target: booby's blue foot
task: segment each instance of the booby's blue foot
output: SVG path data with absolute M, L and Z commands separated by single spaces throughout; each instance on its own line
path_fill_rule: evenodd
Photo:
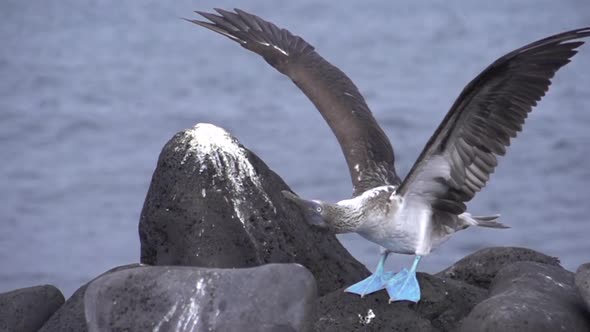
M 416 268 L 422 256 L 417 256 L 410 270 L 404 269 L 390 279 L 385 287 L 390 297 L 389 302 L 400 301 L 406 301 L 419 302 L 421 294 L 420 289 L 416 276 Z
M 384 272 L 386 273 L 379 274 L 375 273 L 365 279 L 346 288 L 345 292 L 357 294 L 363 297 L 366 295 L 376 292 L 385 288 L 387 283 L 388 279 L 390 279 L 392 274 L 391 272 Z
M 403 301 L 405 300 L 414 302 L 418 302 L 420 298 L 420 288 L 416 278 L 415 272 L 411 273 L 406 269 L 404 269 L 390 280 L 385 287 L 390 297 L 389 302 L 399 301 Z
M 388 255 L 388 252 L 383 252 L 380 259 L 375 271 L 372 275 L 361 281 L 346 288 L 345 291 L 346 292 L 357 294 L 363 297 L 366 295 L 376 292 L 385 288 L 388 280 L 392 278 L 393 274 L 392 272 L 384 272 L 383 267 L 386 259 Z

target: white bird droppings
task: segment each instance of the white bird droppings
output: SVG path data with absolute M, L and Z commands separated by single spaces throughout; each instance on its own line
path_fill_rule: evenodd
M 562 288 L 566 288 L 566 284 L 565 286 L 564 284 L 553 279 L 551 276 L 545 275 L 545 278 L 550 281 Z
M 199 123 L 192 128 L 185 130 L 183 139 L 188 146 L 186 153 L 180 164 L 184 164 L 190 158 L 196 158 L 200 167 L 199 172 L 201 173 L 208 169 L 206 165 L 212 165 L 215 170 L 208 170 L 215 172 L 215 177 L 224 179 L 231 190 L 232 194 L 230 198 L 236 215 L 245 226 L 246 219 L 245 212 L 251 210 L 240 197 L 251 196 L 252 194 L 245 194 L 245 184 L 248 179 L 259 192 L 264 199 L 271 207 L 275 211 L 277 211 L 263 188 L 259 176 L 247 156 L 247 151 L 242 147 L 236 139 L 223 129 L 214 125 L 205 123 Z M 206 191 L 202 188 L 201 196 L 206 197 Z
M 372 310 L 373 309 L 369 309 L 366 316 L 362 316 L 361 314 L 358 314 L 359 320 L 360 323 L 364 325 L 370 324 L 371 322 L 376 316 Z

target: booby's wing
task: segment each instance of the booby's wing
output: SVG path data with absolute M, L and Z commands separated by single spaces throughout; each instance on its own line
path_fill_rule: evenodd
M 421 202 L 430 204 L 435 210 L 459 214 L 466 210 L 464 203 L 472 199 L 476 192 L 483 188 L 497 165 L 496 156 L 504 155 L 511 139 L 520 131 L 529 112 L 545 94 L 556 71 L 569 62 L 571 57 L 577 53 L 576 48 L 584 43 L 578 39 L 590 36 L 590 27 L 559 34 L 537 41 L 507 54 L 494 62 L 465 87 L 442 122 L 428 142 L 418 159 L 396 193 L 401 195 L 419 198 Z
M 288 76 L 304 93 L 313 103 L 320 112 L 336 136 L 346 159 L 354 188 L 354 197 L 368 189 L 387 184 L 397 185 L 401 182 L 395 171 L 393 150 L 388 139 L 373 117 L 364 99 L 352 81 L 340 70 L 321 57 L 305 40 L 258 17 L 238 9 L 233 12 L 215 9 L 219 15 L 201 12 L 196 12 L 213 23 L 194 20 L 189 21 L 219 33 L 239 43 L 245 48 L 262 56 L 266 61 L 280 72 Z

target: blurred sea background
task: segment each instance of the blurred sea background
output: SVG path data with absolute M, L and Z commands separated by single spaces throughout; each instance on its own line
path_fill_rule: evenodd
M 320 54 L 347 73 L 357 85 L 394 145 L 399 175 L 405 175 L 442 118 L 465 85 L 496 58 L 527 43 L 561 31 L 590 25 L 590 0 L 492 1 L 351 1 L 325 2 L 227 1 L 3 0 L 0 4 L 0 264 L 0 292 L 40 284 L 55 284 L 68 296 L 80 286 L 111 267 L 139 261 L 138 219 L 160 150 L 175 133 L 199 122 L 213 123 L 228 130 L 269 165 L 301 196 L 334 201 L 350 197 L 351 184 L 342 154 L 331 131 L 305 96 L 287 79 L 257 57 L 227 39 L 180 19 L 194 16 L 192 10 L 241 7 L 305 38 Z M 459 233 L 422 262 L 420 269 L 434 273 L 470 253 L 487 246 L 525 246 L 560 258 L 566 268 L 575 270 L 581 263 L 590 261 L 590 189 L 590 47 L 584 46 L 571 63 L 559 72 L 548 95 L 531 114 L 523 132 L 513 143 L 488 185 L 468 206 L 474 214 L 500 213 L 509 230 L 472 229 Z M 353 234 L 339 237 L 351 253 L 372 269 L 377 261 L 378 247 Z M 410 263 L 410 256 L 394 255 L 388 262 L 393 270 Z

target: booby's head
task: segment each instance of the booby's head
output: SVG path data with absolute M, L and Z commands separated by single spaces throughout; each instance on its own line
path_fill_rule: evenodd
M 350 212 L 347 207 L 318 200 L 306 200 L 301 198 L 289 191 L 282 191 L 282 194 L 289 200 L 299 207 L 303 212 L 308 222 L 313 225 L 316 226 L 329 229 L 334 232 L 339 233 L 344 233 L 354 231 L 358 225 L 355 219 L 356 214 Z
M 318 200 L 306 200 L 299 197 L 291 192 L 287 191 L 282 191 L 282 194 L 289 200 L 299 207 L 304 213 L 308 222 L 314 226 L 318 226 L 324 228 L 328 228 L 328 223 L 325 221 L 328 216 L 328 212 L 326 208 L 326 203 Z

